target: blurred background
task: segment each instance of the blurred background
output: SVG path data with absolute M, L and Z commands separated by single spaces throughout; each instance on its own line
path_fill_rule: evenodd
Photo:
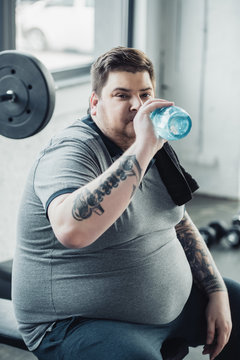
M 210 220 L 225 220 L 230 226 L 233 216 L 240 211 L 240 118 L 238 110 L 240 95 L 240 66 L 239 62 L 240 50 L 239 44 L 240 30 L 240 0 L 70 0 L 0 0 L 0 50 L 15 49 L 31 53 L 41 60 L 52 73 L 56 86 L 56 105 L 52 119 L 44 130 L 30 138 L 19 140 L 8 139 L 0 136 L 0 261 L 11 259 L 14 253 L 17 211 L 26 177 L 36 155 L 54 134 L 86 113 L 91 88 L 90 83 L 90 66 L 97 56 L 115 46 L 121 45 L 139 48 L 148 54 L 155 66 L 157 85 L 157 96 L 171 100 L 189 112 L 193 122 L 192 130 L 186 138 L 171 143 L 178 154 L 182 164 L 198 181 L 201 188 L 186 207 L 198 227 L 205 226 Z M 212 251 L 213 255 L 223 274 L 240 281 L 239 249 L 228 249 L 215 246 Z M 202 359 L 198 351 L 192 353 L 189 359 Z M 22 351 L 14 349 L 20 357 L 14 353 L 14 359 L 20 359 Z M 32 354 L 24 355 L 23 360 Z

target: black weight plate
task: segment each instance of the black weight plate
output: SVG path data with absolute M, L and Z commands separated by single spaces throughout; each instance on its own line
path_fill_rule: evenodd
M 20 139 L 32 136 L 44 128 L 48 124 L 54 110 L 55 102 L 55 88 L 54 81 L 50 73 L 44 65 L 36 58 L 30 54 L 25 53 L 14 50 L 9 51 L 4 51 L 0 53 L 0 93 L 2 94 L 11 89 L 16 94 L 16 100 L 13 102 L 8 101 L 0 102 L 0 134 L 9 138 Z

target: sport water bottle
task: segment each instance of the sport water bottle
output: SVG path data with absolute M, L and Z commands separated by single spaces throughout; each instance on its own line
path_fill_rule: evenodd
M 167 140 L 177 140 L 182 138 L 186 136 L 190 131 L 192 126 L 192 122 L 190 117 L 188 113 L 183 109 L 179 107 L 175 106 L 170 106 L 168 107 L 158 108 L 153 111 L 150 115 L 150 117 L 153 123 L 156 134 L 161 137 Z

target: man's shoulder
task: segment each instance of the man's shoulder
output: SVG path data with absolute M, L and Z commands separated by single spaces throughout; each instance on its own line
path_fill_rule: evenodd
M 70 125 L 67 127 L 63 129 L 56 135 L 52 138 L 52 142 L 60 142 L 65 140 L 69 140 L 81 142 L 84 142 L 88 140 L 94 140 L 92 139 L 98 140 L 99 136 L 96 131 L 94 131 L 84 120 L 87 118 L 85 117 L 78 119 Z
M 80 159 L 86 159 L 84 158 L 92 159 L 96 159 L 93 161 L 99 161 L 101 162 L 107 160 L 109 162 L 110 155 L 99 133 L 86 122 L 84 121 L 85 117 L 77 120 L 67 127 L 63 129 L 53 136 L 50 140 L 38 155 L 37 160 L 42 162 L 45 159 L 55 159 L 62 158 L 66 159 L 74 157 Z
M 40 153 L 40 157 L 47 152 L 60 149 L 67 146 L 70 148 L 77 148 L 81 151 L 87 150 L 91 150 L 94 152 L 99 152 L 104 146 L 98 133 L 86 123 L 84 122 L 84 118 L 75 120 L 72 124 L 61 130 L 51 138 L 45 146 Z

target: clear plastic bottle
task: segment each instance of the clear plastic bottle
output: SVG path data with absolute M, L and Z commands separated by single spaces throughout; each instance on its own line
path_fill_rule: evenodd
M 192 122 L 190 117 L 188 113 L 183 109 L 179 107 L 175 106 L 170 106 L 168 107 L 158 108 L 153 111 L 150 115 L 152 121 L 157 135 L 167 140 L 177 140 L 182 138 L 186 136 L 190 131 L 192 126 Z

